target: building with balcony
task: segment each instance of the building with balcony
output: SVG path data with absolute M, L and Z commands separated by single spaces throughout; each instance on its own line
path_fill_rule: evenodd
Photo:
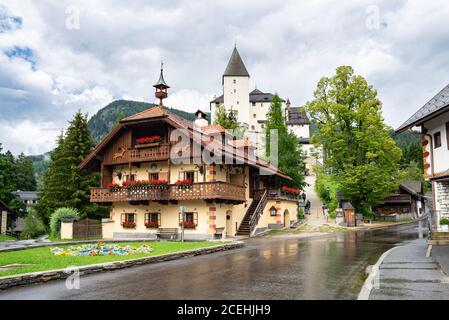
M 103 238 L 155 238 L 165 229 L 180 231 L 183 225 L 186 239 L 212 239 L 217 236 L 253 235 L 268 228 L 279 228 L 288 227 L 297 220 L 298 206 L 296 191 L 285 187 L 291 179 L 268 163 L 257 158 L 251 145 L 246 141 L 236 141 L 220 126 L 207 124 L 204 113 L 197 112 L 198 121 L 192 122 L 170 112 L 163 107 L 162 99 L 166 97 L 167 86 L 162 73 L 156 87 L 157 97 L 161 99 L 161 105 L 151 108 L 122 120 L 94 149 L 80 165 L 80 169 L 89 169 L 101 172 L 101 187 L 91 188 L 91 201 L 110 206 L 110 220 L 103 222 Z M 181 212 L 182 206 L 184 213 L 184 221 Z
M 421 132 L 424 164 L 424 175 L 427 180 L 431 181 L 432 185 L 433 213 L 431 216 L 433 228 L 435 232 L 441 229 L 440 218 L 449 218 L 449 84 L 429 101 L 395 131 L 398 133 L 415 128 L 419 128 Z

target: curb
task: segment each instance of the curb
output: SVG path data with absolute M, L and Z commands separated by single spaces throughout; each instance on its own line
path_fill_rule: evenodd
M 238 241 L 222 245 L 204 248 L 195 249 L 155 256 L 111 262 L 82 266 L 78 268 L 79 274 L 84 275 L 121 269 L 127 268 L 139 265 L 158 263 L 191 257 L 203 255 L 240 248 L 245 245 L 243 241 Z M 0 277 L 0 291 L 13 287 L 39 283 L 43 283 L 54 280 L 61 280 L 70 277 L 73 271 L 73 267 L 69 268 L 55 270 L 51 270 L 3 277 Z
M 393 251 L 398 248 L 402 247 L 403 246 L 399 246 L 392 248 L 387 251 L 383 253 L 379 259 L 373 267 L 370 273 L 365 281 L 359 294 L 357 300 L 369 300 L 369 299 L 371 292 L 375 285 L 374 282 L 379 272 L 380 266 L 388 255 Z

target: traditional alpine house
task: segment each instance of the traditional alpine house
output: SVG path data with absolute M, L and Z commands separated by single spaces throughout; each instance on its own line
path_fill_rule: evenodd
M 296 190 L 287 187 L 291 179 L 271 165 L 254 156 L 254 147 L 247 141 L 228 141 L 228 133 L 219 125 L 209 125 L 202 111 L 196 113 L 197 119 L 194 123 L 166 110 L 162 104 L 169 87 L 166 83 L 161 69 L 160 79 L 155 86 L 160 105 L 123 119 L 94 149 L 80 165 L 80 169 L 87 168 L 101 172 L 101 187 L 91 189 L 91 201 L 110 206 L 110 218 L 103 221 L 103 238 L 143 238 L 154 239 L 169 234 L 177 238 L 183 226 L 186 239 L 212 239 L 218 236 L 253 235 L 268 228 L 284 228 L 297 221 L 298 206 Z M 204 154 L 212 157 L 214 161 L 206 161 Z

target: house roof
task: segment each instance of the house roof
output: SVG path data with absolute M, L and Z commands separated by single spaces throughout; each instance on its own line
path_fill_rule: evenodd
M 17 192 L 13 192 L 13 194 L 19 197 L 23 200 L 37 200 L 39 195 L 39 192 L 35 191 L 15 191 Z
M 233 51 L 227 66 L 223 75 L 223 77 L 226 76 L 241 76 L 250 77 L 250 76 L 244 64 L 236 47 L 235 47 Z
M 437 94 L 413 115 L 396 130 L 397 134 L 415 126 L 420 125 L 424 122 L 442 113 L 449 110 L 449 84 Z
M 289 108 L 287 114 L 287 125 L 306 125 L 310 124 L 310 122 L 304 109 L 305 108 L 298 107 L 296 108 Z
M 249 99 L 250 103 L 267 102 L 272 102 L 274 95 L 271 93 L 264 93 L 257 89 L 254 89 L 249 95 Z M 224 96 L 222 95 L 218 97 L 211 101 L 211 103 L 223 103 L 224 101 Z M 285 100 L 281 99 L 283 103 Z
M 400 188 L 401 188 L 408 192 L 412 194 L 417 195 L 422 193 L 422 185 L 420 181 L 409 181 L 401 183 Z
M 163 69 L 161 69 L 160 77 L 156 84 L 152 87 L 160 87 L 171 88 L 166 84 L 163 74 Z
M 101 151 L 125 125 L 152 119 L 160 119 L 179 129 L 186 129 L 191 139 L 193 139 L 193 130 L 201 130 L 204 134 L 208 134 L 208 131 L 214 129 L 220 131 L 221 126 L 208 126 L 203 128 L 199 128 L 192 122 L 165 109 L 161 106 L 156 106 L 142 112 L 126 118 L 121 121 L 120 124 L 113 129 L 93 150 L 81 163 L 79 166 L 80 169 L 86 168 L 91 162 L 96 160 L 96 157 Z M 222 144 L 215 141 L 213 142 L 203 140 L 201 141 L 202 147 L 209 148 L 213 151 L 220 149 L 226 157 L 234 157 L 235 159 L 254 166 L 279 176 L 286 179 L 291 180 L 291 177 L 288 176 L 279 171 L 276 167 L 257 158 L 254 164 L 246 155 L 230 154 L 226 148 L 224 148 Z

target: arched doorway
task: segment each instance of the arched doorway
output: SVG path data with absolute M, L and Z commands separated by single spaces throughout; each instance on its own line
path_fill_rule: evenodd
M 232 212 L 233 211 L 229 210 L 226 213 L 226 235 L 231 237 L 235 236 L 235 233 L 233 225 Z
M 290 215 L 288 210 L 285 210 L 284 213 L 284 227 L 286 228 L 290 228 Z

